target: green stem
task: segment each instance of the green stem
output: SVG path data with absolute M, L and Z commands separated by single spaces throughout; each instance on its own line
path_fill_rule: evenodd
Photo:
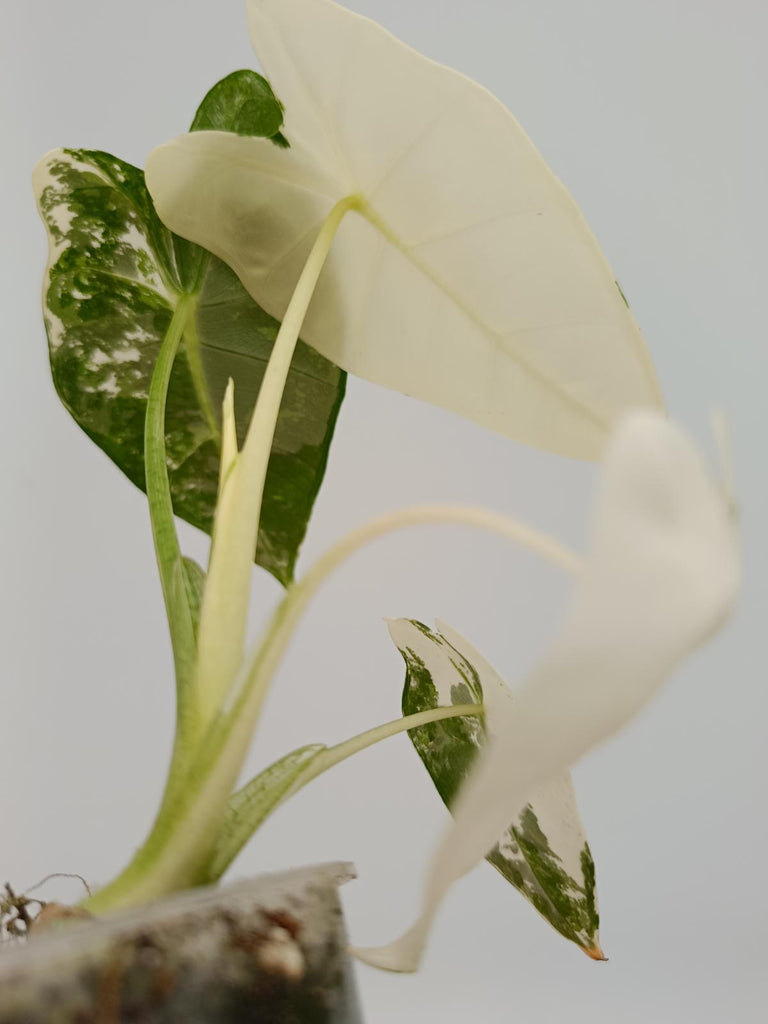
M 176 676 L 176 727 L 171 763 L 161 804 L 148 838 L 124 872 L 108 887 L 85 901 L 88 906 L 109 905 L 109 892 L 127 887 L 146 870 L 172 830 L 185 780 L 200 734 L 200 719 L 195 704 L 193 687 L 196 657 L 194 618 L 190 604 L 184 565 L 176 531 L 168 471 L 165 437 L 165 414 L 170 377 L 182 337 L 193 316 L 197 300 L 194 294 L 180 296 L 156 360 L 148 396 L 145 423 L 144 448 L 146 489 L 155 550 L 171 638 Z
M 176 532 L 168 472 L 165 436 L 165 413 L 170 377 L 181 338 L 193 315 L 196 302 L 195 297 L 187 295 L 179 298 L 157 358 L 150 386 L 146 412 L 144 449 L 146 489 L 155 550 L 171 638 L 175 669 L 177 696 L 177 720 L 174 762 L 185 759 L 195 728 L 195 712 L 190 698 L 195 666 L 195 641 L 193 617 L 189 604 L 182 557 Z
M 230 801 L 228 816 L 222 827 L 217 845 L 206 871 L 206 881 L 212 883 L 220 878 L 253 835 L 276 809 L 321 774 L 359 752 L 387 738 L 435 722 L 458 717 L 481 716 L 485 713 L 482 703 L 433 708 L 403 717 L 368 730 L 332 747 L 304 747 L 285 756 L 267 768 L 234 794 Z M 297 756 L 301 758 L 298 769 L 293 767 Z

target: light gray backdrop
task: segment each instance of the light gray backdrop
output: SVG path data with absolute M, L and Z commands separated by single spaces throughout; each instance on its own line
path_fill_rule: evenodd
M 442 912 L 422 971 L 412 978 L 358 971 L 369 1024 L 408 1022 L 670 1024 L 762 1021 L 766 996 L 766 752 L 765 589 L 767 512 L 764 467 L 766 360 L 766 7 L 763 0 L 353 0 L 352 7 L 375 17 L 416 48 L 481 80 L 512 109 L 580 203 L 617 273 L 646 334 L 672 413 L 708 444 L 708 413 L 718 403 L 730 417 L 743 521 L 746 583 L 739 616 L 713 644 L 685 666 L 642 720 L 576 768 L 580 804 L 597 862 L 608 964 L 593 964 L 557 936 L 486 866 L 458 884 Z M 112 876 L 143 836 L 156 806 L 172 729 L 171 666 L 144 499 L 71 422 L 52 390 L 38 301 L 45 246 L 29 186 L 30 169 L 47 149 L 62 145 L 104 148 L 141 165 L 150 148 L 185 129 L 198 100 L 219 76 L 253 62 L 240 0 L 71 0 L 5 4 L 2 37 L 2 402 L 2 693 L 0 703 L 0 875 L 23 887 L 50 871 L 78 871 L 96 884 Z M 361 554 L 330 583 L 309 613 L 281 670 L 249 767 L 253 771 L 297 744 L 338 739 L 397 715 L 403 669 L 382 622 L 383 615 L 441 616 L 468 635 L 514 683 L 544 646 L 567 593 L 558 574 L 496 540 L 451 527 L 394 536 Z M 351 379 L 325 483 L 302 558 L 303 566 L 348 528 L 385 509 L 420 500 L 479 502 L 522 517 L 576 545 L 583 542 L 593 469 L 530 451 L 416 402 Z M 392 938 L 411 915 L 423 866 L 446 814 L 406 739 L 399 737 L 325 776 L 280 812 L 236 864 L 236 874 L 331 858 L 354 859 L 361 877 L 344 894 L 351 934 L 361 944 Z M 273 580 L 255 572 L 254 630 L 279 595 Z M 205 539 L 182 527 L 185 549 L 203 560 Z M 75 899 L 76 889 L 52 885 L 49 894 Z

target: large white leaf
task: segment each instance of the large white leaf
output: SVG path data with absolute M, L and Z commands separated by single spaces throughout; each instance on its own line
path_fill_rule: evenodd
M 403 715 L 411 715 L 434 707 L 483 702 L 484 716 L 439 720 L 408 733 L 439 793 L 449 808 L 484 744 L 505 731 L 507 717 L 515 713 L 513 693 L 495 669 L 472 645 L 446 624 L 438 623 L 439 633 L 414 620 L 398 619 L 389 622 L 390 635 L 405 659 L 407 673 L 403 696 Z M 595 959 L 603 958 L 598 939 L 598 917 L 594 865 L 580 818 L 570 773 L 566 771 L 539 786 L 514 820 L 509 822 L 486 857 L 504 879 L 513 884 L 553 927 Z
M 729 508 L 722 490 L 711 481 L 699 453 L 685 435 L 661 416 L 645 412 L 628 416 L 609 445 L 597 496 L 590 563 L 577 583 L 568 614 L 551 649 L 514 699 L 514 710 L 492 743 L 487 745 L 453 806 L 454 824 L 438 846 L 425 891 L 422 912 L 415 925 L 398 941 L 388 947 L 358 951 L 363 960 L 393 970 L 413 970 L 417 965 L 436 910 L 449 886 L 484 857 L 509 822 L 543 782 L 557 776 L 594 746 L 616 732 L 643 707 L 681 660 L 711 635 L 727 619 L 739 588 L 739 559 Z
M 285 107 L 289 150 L 279 150 L 266 141 L 204 132 L 179 138 L 149 154 L 147 182 L 162 219 L 176 232 L 205 246 L 232 266 L 254 298 L 273 315 L 281 318 L 318 229 L 337 199 L 360 195 L 360 210 L 345 216 L 301 336 L 335 363 L 357 375 L 452 410 L 521 441 L 569 455 L 596 458 L 613 421 L 630 407 L 662 404 L 645 344 L 611 271 L 575 203 L 509 112 L 484 87 L 423 57 L 372 22 L 326 0 L 249 0 L 248 8 L 254 49 Z

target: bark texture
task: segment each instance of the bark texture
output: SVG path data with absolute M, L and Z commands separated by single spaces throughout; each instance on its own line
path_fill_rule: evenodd
M 330 864 L 261 877 L 222 888 L 191 891 L 163 902 L 91 922 L 68 922 L 33 935 L 25 945 L 0 952 L 0 1024 L 137 1024 L 258 1022 L 262 1024 L 363 1024 L 346 944 L 337 886 L 355 875 L 349 864 Z

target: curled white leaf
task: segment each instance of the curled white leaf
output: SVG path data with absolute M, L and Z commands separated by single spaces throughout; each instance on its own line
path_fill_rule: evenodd
M 506 717 L 504 728 L 485 748 L 453 807 L 454 822 L 437 848 L 426 885 L 421 914 L 412 928 L 390 946 L 355 951 L 360 958 L 375 966 L 398 971 L 416 970 L 436 911 L 448 888 L 485 856 L 503 830 L 539 785 L 561 773 L 596 745 L 620 730 L 648 701 L 678 664 L 724 623 L 732 608 L 740 582 L 740 561 L 728 506 L 691 441 L 675 426 L 657 413 L 637 412 L 623 420 L 608 448 L 596 500 L 590 561 L 577 582 L 567 616 L 552 647 L 515 698 L 514 713 Z

